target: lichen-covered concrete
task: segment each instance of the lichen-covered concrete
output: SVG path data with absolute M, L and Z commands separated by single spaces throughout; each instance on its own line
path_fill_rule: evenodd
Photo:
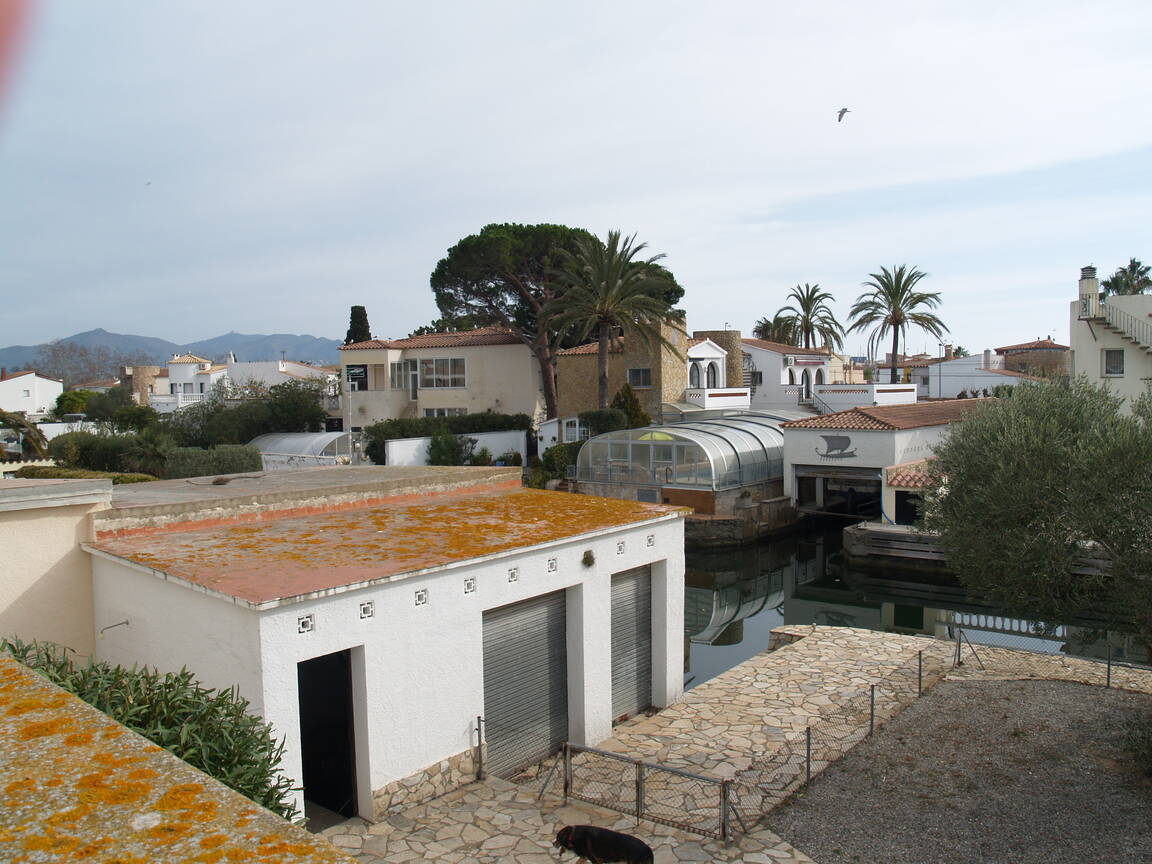
M 0 658 L 0 861 L 18 864 L 77 861 L 111 864 L 164 864 L 168 862 L 348 862 L 348 857 L 328 842 L 297 828 L 199 771 L 6 656 Z

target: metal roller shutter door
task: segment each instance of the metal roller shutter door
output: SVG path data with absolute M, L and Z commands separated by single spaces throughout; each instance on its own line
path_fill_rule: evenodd
M 625 716 L 636 716 L 652 705 L 651 586 L 650 566 L 646 566 L 616 574 L 612 578 L 611 596 L 612 614 L 612 695 L 613 717 L 618 720 Z
M 568 736 L 568 724 L 565 591 L 557 592 L 485 612 L 483 618 L 484 706 L 488 772 L 499 777 L 508 777 L 556 752 Z

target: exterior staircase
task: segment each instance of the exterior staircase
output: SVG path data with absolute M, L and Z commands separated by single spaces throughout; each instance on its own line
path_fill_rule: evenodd
M 1152 355 L 1152 319 L 1142 319 L 1109 305 L 1097 296 L 1080 295 L 1080 305 L 1079 320 L 1095 323 L 1119 335 L 1148 354 Z

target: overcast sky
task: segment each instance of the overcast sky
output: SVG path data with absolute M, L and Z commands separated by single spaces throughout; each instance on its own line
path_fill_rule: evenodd
M 361 2 L 53 0 L 33 9 L 0 114 L 1 345 L 34 344 L 96 327 L 189 342 L 228 332 L 289 332 L 343 338 L 351 304 L 366 305 L 374 336 L 400 337 L 437 316 L 427 277 L 455 241 L 491 222 L 551 222 L 638 234 L 682 282 L 690 329 L 741 328 L 774 313 L 795 283 L 817 283 L 834 293 L 841 317 L 879 266 L 907 263 L 931 274 L 921 287 L 939 292 L 951 340 L 974 351 L 1051 334 L 1065 342 L 1079 267 L 1093 262 L 1104 275 L 1134 256 L 1152 262 L 1152 117 L 1147 98 L 1152 88 L 1152 3 L 1134 2 L 635 2 Z M 937 353 L 937 340 L 914 330 L 908 348 Z M 852 335 L 845 346 L 856 354 L 865 337 Z

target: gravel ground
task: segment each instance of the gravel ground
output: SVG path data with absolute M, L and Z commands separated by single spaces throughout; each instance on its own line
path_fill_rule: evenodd
M 827 771 L 768 819 L 770 829 L 821 864 L 1096 864 L 1152 863 L 1152 781 L 1132 767 L 1121 745 L 1123 719 L 1134 710 L 1152 711 L 1152 696 L 1058 681 L 967 681 L 941 683 Z

